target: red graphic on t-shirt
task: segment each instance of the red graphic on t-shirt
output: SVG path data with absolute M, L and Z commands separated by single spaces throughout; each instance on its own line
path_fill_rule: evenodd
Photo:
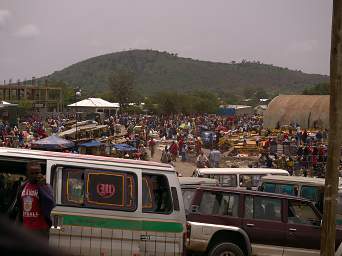
M 25 186 L 22 192 L 21 197 L 23 212 L 22 214 L 23 218 L 23 223 L 26 228 L 33 229 L 45 229 L 49 227 L 42 214 L 40 205 L 39 200 L 38 190 L 38 186 L 39 185 L 28 182 Z

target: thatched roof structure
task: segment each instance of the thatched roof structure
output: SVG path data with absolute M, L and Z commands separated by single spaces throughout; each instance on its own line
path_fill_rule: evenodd
M 275 128 L 279 126 L 287 125 L 293 122 L 295 122 L 299 124 L 301 128 L 329 128 L 329 107 L 330 95 L 281 95 L 276 97 L 269 103 L 268 108 L 264 115 L 264 128 Z

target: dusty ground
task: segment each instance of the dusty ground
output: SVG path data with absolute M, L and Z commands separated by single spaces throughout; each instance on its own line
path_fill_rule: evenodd
M 176 162 L 174 162 L 175 167 L 176 171 L 182 175 L 183 176 L 191 176 L 193 172 L 196 168 L 195 164 L 189 161 L 182 162 L 180 158 L 178 158 Z M 152 160 L 151 158 L 152 161 L 160 162 L 161 155 L 163 146 L 159 147 L 161 146 L 157 145 L 157 148 L 154 156 Z M 148 149 L 148 153 L 150 154 L 150 152 Z

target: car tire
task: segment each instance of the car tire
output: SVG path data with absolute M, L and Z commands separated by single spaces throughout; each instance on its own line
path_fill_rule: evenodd
M 244 256 L 244 254 L 240 247 L 232 243 L 224 242 L 225 243 L 220 243 L 216 245 L 211 248 L 208 255 L 211 256 Z

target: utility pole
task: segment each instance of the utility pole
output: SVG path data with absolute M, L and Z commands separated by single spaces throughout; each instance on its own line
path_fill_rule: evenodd
M 338 170 L 341 154 L 342 129 L 341 125 L 342 107 L 342 0 L 333 0 L 333 7 L 332 26 L 331 39 L 330 72 L 330 96 L 329 125 L 328 153 L 327 170 L 325 181 L 324 208 L 323 222 L 321 232 L 321 256 L 331 256 L 335 255 L 336 220 L 336 210 L 338 186 L 339 179 Z

